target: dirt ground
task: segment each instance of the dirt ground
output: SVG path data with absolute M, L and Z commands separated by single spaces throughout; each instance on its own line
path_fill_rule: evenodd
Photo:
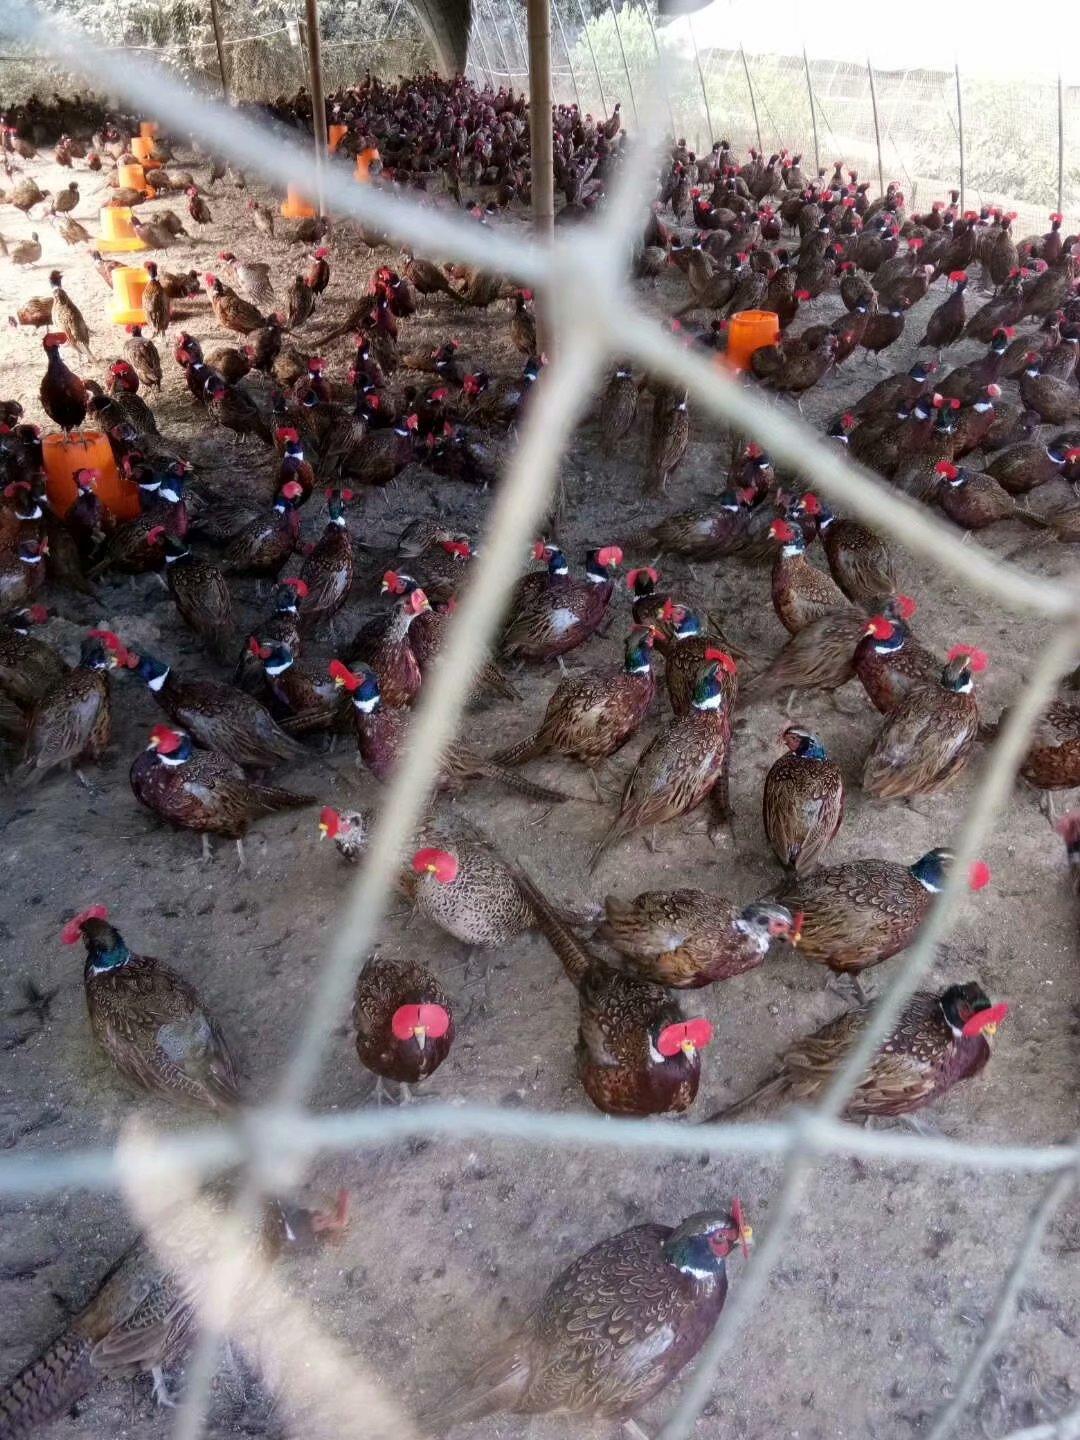
M 126 771 L 159 713 L 140 683 L 115 682 L 115 758 L 92 771 L 93 794 L 65 775 L 1 801 L 0 1144 L 19 1153 L 50 1155 L 113 1138 L 144 1107 L 92 1046 L 82 990 L 82 954 L 59 944 L 61 922 L 78 908 L 104 901 L 130 945 L 167 960 L 196 983 L 229 1037 L 254 1099 L 267 1095 L 294 1041 L 352 872 L 317 837 L 317 806 L 256 824 L 247 843 L 248 869 L 238 875 L 231 845 L 202 865 L 197 838 L 167 830 L 133 800 Z M 355 1219 L 343 1247 L 291 1268 L 296 1291 L 390 1396 L 411 1406 L 437 1394 L 527 1311 L 566 1262 L 603 1237 L 646 1218 L 669 1222 L 739 1194 L 760 1238 L 768 1232 L 780 1166 L 744 1160 L 647 1158 L 501 1143 L 433 1141 L 330 1157 L 316 1165 L 307 1189 L 317 1198 L 347 1185 Z M 696 1434 L 742 1440 L 900 1440 L 924 1432 L 974 1345 L 1044 1181 L 835 1160 L 819 1165 L 786 1259 L 722 1373 Z M 972 978 L 1013 1006 L 985 1075 L 955 1092 L 932 1116 L 946 1136 L 969 1141 L 1055 1143 L 1076 1129 L 1079 1016 L 1075 901 L 1066 882 L 1063 848 L 1026 790 L 1015 794 L 986 851 L 993 883 L 966 901 L 935 968 L 934 985 Z M 582 774 L 555 762 L 530 769 L 583 797 L 552 812 L 479 785 L 459 802 L 559 899 L 575 905 L 662 886 L 698 885 L 746 903 L 778 880 L 762 831 L 759 793 L 785 718 L 780 704 L 755 703 L 740 711 L 733 769 L 734 838 L 715 849 L 695 823 L 671 826 L 657 855 L 638 836 L 612 851 L 591 883 L 584 862 L 608 820 Z M 535 934 L 467 965 L 459 946 L 398 907 L 382 938 L 385 954 L 417 954 L 433 965 L 457 1004 L 458 1041 L 420 1097 L 570 1113 L 587 1104 L 572 1069 L 577 1000 L 545 942 Z M 0 1379 L 40 1352 L 133 1237 L 132 1221 L 115 1195 L 70 1191 L 40 1200 L 0 1200 Z M 1080 1386 L 1080 1204 L 1062 1209 L 1028 1277 L 1018 1315 L 957 1436 L 997 1436 L 1073 1408 Z M 693 997 L 716 1027 L 692 1123 L 763 1079 L 781 1048 L 843 1008 L 817 969 L 787 952 L 752 974 Z M 718 432 L 695 418 L 690 450 L 666 501 L 640 504 L 643 423 L 615 456 L 600 453 L 593 424 L 576 434 L 562 470 L 567 502 L 558 533 L 572 557 L 723 487 Z M 877 718 L 854 686 L 839 701 L 808 695 L 797 716 L 821 734 L 851 780 L 847 815 L 831 859 L 881 856 L 909 862 L 952 837 L 986 759 L 973 763 L 953 792 L 907 806 L 865 804 L 855 781 Z M 1016 693 L 1045 634 L 1041 623 L 1008 615 L 930 567 L 898 554 L 903 588 L 919 599 L 918 631 L 937 651 L 964 640 L 990 653 L 978 697 L 991 717 Z M 102 623 L 188 672 L 215 673 L 178 623 L 166 592 L 149 576 L 103 582 L 101 605 L 65 594 L 45 634 L 73 658 L 86 625 Z M 462 530 L 480 529 L 487 497 L 460 484 L 366 493 L 349 518 L 362 549 L 359 581 L 338 633 L 377 604 L 377 583 L 394 540 L 411 517 L 439 508 Z M 0 227 L 9 243 L 38 228 L 46 254 L 30 272 L 0 267 L 0 319 L 47 286 L 54 264 L 91 325 L 98 359 L 111 360 L 124 338 L 106 322 L 107 294 L 86 253 L 4 207 Z M 664 578 L 706 600 L 753 657 L 768 657 L 786 638 L 768 603 L 768 568 L 733 562 L 700 567 L 695 580 L 669 561 Z M 159 425 L 202 471 L 226 486 L 248 486 L 260 455 L 206 432 L 167 345 Z M 217 188 L 210 227 L 169 254 L 168 267 L 208 269 L 222 248 L 270 260 L 281 295 L 304 252 L 253 234 L 238 193 Z M 54 1432 L 65 1437 L 158 1437 L 171 1425 L 142 1383 L 105 1385 Z M 407 328 L 420 344 L 458 334 L 466 353 L 499 374 L 518 369 L 502 306 L 463 318 L 435 300 Z M 290 772 L 288 782 L 340 807 L 378 802 L 378 788 L 341 747 Z M 524 701 L 469 715 L 468 738 L 491 749 L 535 722 L 558 674 L 534 669 L 518 679 Z M 314 1105 L 324 1111 L 364 1104 L 368 1090 L 345 1015 L 327 1043 Z M 342 315 L 376 263 L 343 225 L 333 235 L 331 288 L 300 344 Z M 42 331 L 0 330 L 0 392 L 38 413 Z M 209 1433 L 279 1434 L 281 1419 L 250 1390 L 248 1404 L 218 1378 Z M 495 1418 L 473 1428 L 478 1437 L 602 1436 L 608 1425 Z M 860 360 L 806 401 L 810 417 L 832 412 L 878 377 Z M 571 658 L 590 667 L 619 657 L 629 609 L 621 591 L 611 632 Z M 940 285 L 915 313 L 889 359 L 907 366 Z M 1025 562 L 1040 574 L 1064 574 L 1076 564 L 1070 548 L 1045 546 Z M 221 342 L 208 305 L 196 300 L 182 323 L 203 341 Z M 658 312 L 681 302 L 683 280 L 673 273 L 643 299 Z M 1030 543 L 1030 531 L 1006 524 L 986 540 L 1000 554 Z M 97 178 L 82 172 L 79 218 L 94 229 Z M 30 985 L 52 997 L 43 1021 L 18 1013 Z M 652 1434 L 677 1393 L 673 1389 L 639 1418 Z M 261 613 L 251 581 L 235 585 L 244 619 Z M 1034 496 L 1039 509 L 1071 499 L 1057 483 Z M 332 374 L 344 373 L 348 342 L 329 347 Z M 325 513 L 312 502 L 303 521 L 314 538 Z M 36 178 L 55 188 L 69 177 L 42 165 Z M 189 1123 L 153 1108 L 164 1126 Z

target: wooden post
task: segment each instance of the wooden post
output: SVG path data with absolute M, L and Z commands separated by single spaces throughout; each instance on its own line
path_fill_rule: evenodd
M 328 141 L 321 60 L 321 41 L 318 6 L 318 0 L 305 0 L 310 86 L 312 100 L 315 168 L 316 206 L 320 215 L 325 215 L 324 190 L 323 180 L 328 150 Z
M 218 0 L 210 0 L 210 11 L 221 81 L 223 97 L 229 104 L 229 89 L 225 61 L 218 4 Z
M 578 8 L 582 25 L 582 29 L 589 50 L 598 87 L 601 108 L 605 122 L 608 118 L 609 113 L 601 76 L 587 21 L 582 4 L 582 0 L 577 0 Z
M 811 115 L 815 173 L 820 169 L 820 163 L 819 144 L 816 117 L 816 110 L 811 75 L 805 43 L 803 47 L 804 68 Z
M 579 112 L 583 112 L 581 95 L 571 53 L 557 0 L 551 0 L 552 8 L 560 34 L 561 39 L 566 56 L 576 102 Z
M 639 119 L 633 87 L 625 50 L 622 39 L 618 16 L 613 0 L 609 0 L 609 6 L 615 27 L 616 34 L 634 117 L 635 125 L 639 125 Z
M 759 156 L 763 149 L 761 131 L 755 95 L 749 69 L 748 63 L 743 44 L 740 42 L 740 54 L 750 97 L 751 104 L 757 140 Z
M 877 155 L 877 164 L 879 180 L 879 192 L 884 197 L 885 191 L 880 130 L 875 81 L 871 62 L 868 55 L 867 62 Z
M 957 124 L 959 155 L 959 171 L 960 213 L 963 214 L 965 207 L 965 152 L 961 80 L 958 61 L 958 57 L 954 63 L 957 112 Z
M 544 247 L 552 243 L 554 231 L 554 198 L 551 64 L 551 21 L 550 0 L 527 0 L 529 60 L 531 171 L 533 226 L 537 242 Z M 542 354 L 551 355 L 551 338 L 544 304 L 538 301 L 536 311 L 538 348 Z
M 714 143 L 714 134 L 709 104 L 700 60 L 700 56 L 690 15 L 687 13 L 686 20 L 688 30 L 691 40 L 702 94 L 710 146 Z
M 1057 84 L 1058 93 L 1057 97 L 1058 103 L 1058 161 L 1057 184 L 1057 211 L 1059 215 L 1063 213 L 1065 129 L 1064 116 L 1064 91 L 1062 74 L 1059 70 Z

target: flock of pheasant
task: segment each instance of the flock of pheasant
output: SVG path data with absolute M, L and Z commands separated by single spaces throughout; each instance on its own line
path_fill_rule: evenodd
M 530 293 L 509 278 L 397 252 L 385 236 L 315 217 L 288 226 L 216 157 L 162 136 L 148 194 L 110 187 L 150 251 L 143 323 L 118 336 L 92 331 L 78 300 L 114 270 L 75 215 L 86 179 L 130 162 L 131 119 L 103 113 L 80 135 L 69 111 L 49 156 L 76 176 L 58 195 L 34 179 L 48 106 L 5 117 L 1 213 L 56 227 L 74 261 L 19 307 L 12 326 L 45 329 L 40 376 L 0 404 L 0 736 L 20 805 L 33 807 L 44 786 L 68 786 L 74 825 L 83 787 L 125 783 L 98 765 L 114 745 L 113 712 L 144 686 L 161 716 L 126 762 L 132 800 L 172 830 L 237 842 L 255 819 L 310 806 L 345 862 L 363 863 L 375 809 L 324 805 L 340 743 L 377 785 L 391 780 L 408 745 L 412 708 L 437 665 L 476 559 L 476 535 L 425 511 L 438 486 L 490 490 L 543 374 Z M 577 1040 L 551 1035 L 553 1065 L 574 1067 L 587 1101 L 614 1117 L 682 1115 L 694 1105 L 713 1033 L 701 992 L 736 981 L 787 946 L 858 1002 L 786 1050 L 777 1070 L 718 1114 L 819 1096 L 873 1016 L 861 977 L 911 945 L 945 883 L 952 857 L 943 845 L 918 856 L 889 853 L 888 807 L 932 799 L 961 776 L 997 728 L 979 709 L 976 686 L 992 657 L 964 642 L 939 652 L 906 589 L 890 537 L 833 511 L 746 435 L 708 436 L 724 480 L 693 509 L 664 514 L 661 501 L 697 426 L 684 391 L 621 362 L 607 376 L 589 424 L 621 469 L 639 442 L 645 516 L 571 557 L 554 513 L 473 688 L 472 705 L 505 710 L 508 742 L 491 751 L 464 735 L 441 756 L 439 794 L 400 864 L 398 888 L 424 920 L 467 949 L 498 950 L 534 928 L 548 940 L 579 1000 Z M 879 379 L 825 422 L 832 443 L 966 532 L 1017 522 L 1040 543 L 1080 538 L 1080 508 L 1032 509 L 1033 491 L 1080 478 L 1076 240 L 1054 215 L 1046 234 L 1015 240 L 1008 213 L 961 211 L 957 193 L 914 215 L 895 185 L 875 200 L 853 172 L 806 174 L 797 155 L 738 157 L 724 141 L 701 158 L 673 139 L 632 264 L 641 282 L 682 274 L 673 325 L 688 345 L 723 354 L 730 318 L 748 309 L 774 312 L 780 338 L 753 353 L 746 383 L 797 398 L 898 342 L 913 306 L 939 287 L 922 339 L 927 359 Z M 725 1302 L 727 1258 L 751 1238 L 738 1200 L 674 1226 L 638 1225 L 596 1246 L 562 1274 L 519 1328 L 421 1420 L 431 1433 L 502 1410 L 579 1412 L 628 1420 L 697 1354 Z M 590 877 L 619 850 L 677 844 L 698 811 L 721 856 L 731 841 L 730 777 L 740 758 L 737 719 L 774 694 L 856 690 L 881 719 L 857 774 L 845 774 L 811 726 L 786 724 L 761 792 L 761 849 L 775 859 L 775 883 L 749 903 L 686 887 L 610 896 L 584 912 L 559 903 L 444 795 L 501 785 L 524 807 L 580 805 L 561 780 L 582 766 L 607 814 L 590 861 Z M 346 154 L 378 150 L 377 181 L 497 226 L 528 205 L 528 112 L 521 97 L 424 75 L 390 86 L 370 79 L 329 99 Z M 83 947 L 91 1034 L 125 1080 L 158 1098 L 231 1116 L 249 1100 L 226 1033 L 182 974 L 128 944 L 104 905 L 76 894 L 59 939 Z M 149 1372 L 164 1397 L 163 1369 L 182 1355 L 197 1297 L 142 1243 L 52 1347 L 0 1393 L 0 1440 L 61 1415 L 100 1377 Z M 975 978 L 915 994 L 847 1102 L 849 1118 L 913 1116 L 983 1070 L 1007 1008 Z M 449 980 L 422 963 L 374 955 L 359 975 L 350 1019 L 359 1061 L 383 1093 L 428 1081 L 450 1057 L 461 1018 Z M 601 208 L 626 142 L 617 111 L 603 123 L 560 106 L 553 117 L 562 226 Z M 785 642 L 765 657 L 734 643 L 701 568 L 731 581 L 763 565 Z M 1037 729 L 1021 775 L 1045 796 L 1080 784 L 1080 706 L 1063 691 Z M 109 626 L 88 626 L 77 657 L 58 645 L 54 619 L 124 611 L 125 587 L 161 584 L 171 601 L 160 654 Z M 102 431 L 131 515 L 109 502 L 100 469 L 78 469 L 66 504 L 51 485 L 42 418 L 61 432 Z M 290 242 L 286 266 L 210 248 L 216 215 L 240 207 L 263 238 Z M 416 516 L 373 566 L 364 534 L 374 492 L 388 486 L 415 496 Z M 859 809 L 881 806 L 880 854 L 833 860 L 853 789 Z M 259 1244 L 341 1235 L 343 1201 L 305 1222 L 273 1210 Z M 452 323 L 479 311 L 494 362 L 471 341 L 414 342 L 420 313 Z M 545 708 L 512 740 L 523 666 L 552 672 Z M 170 385 L 201 443 L 190 448 L 171 439 L 157 400 Z M 265 107 L 274 124 L 311 123 L 305 94 Z M 43 254 L 38 230 L 4 248 L 13 264 L 34 267 Z M 589 642 L 615 626 L 622 663 L 597 666 Z M 615 793 L 608 762 L 647 732 Z M 1061 821 L 1071 863 L 1080 860 L 1080 819 Z M 182 636 L 202 647 L 199 664 L 173 663 Z M 358 592 L 376 603 L 356 629 L 346 623 Z M 951 346 L 977 340 L 979 357 L 950 366 Z M 843 308 L 830 320 L 812 308 L 836 294 Z M 967 878 L 975 891 L 991 880 L 981 862 Z

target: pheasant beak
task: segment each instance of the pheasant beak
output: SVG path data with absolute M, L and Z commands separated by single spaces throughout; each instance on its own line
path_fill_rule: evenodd
M 692 1060 L 697 1052 L 697 1047 L 691 1039 L 687 1038 L 681 1042 L 680 1048 L 687 1058 Z
M 982 1035 L 988 1038 L 992 1038 L 997 1032 L 998 1027 L 996 1023 L 988 1023 L 983 1028 L 981 1032 Z
M 745 1222 L 740 1225 L 738 1235 L 739 1241 L 742 1246 L 746 1248 L 753 1243 L 753 1227 L 748 1223 Z
M 802 936 L 802 929 L 804 921 L 804 916 L 803 912 L 797 912 L 793 917 L 791 929 L 788 936 L 788 943 L 794 947 L 798 945 Z
M 418 1046 L 422 1051 L 425 1047 L 427 1030 L 425 1026 L 419 1025 L 413 1028 L 413 1034 Z
M 320 840 L 324 840 L 327 838 L 329 831 L 329 827 L 327 823 L 321 820 L 318 827 L 320 834 Z

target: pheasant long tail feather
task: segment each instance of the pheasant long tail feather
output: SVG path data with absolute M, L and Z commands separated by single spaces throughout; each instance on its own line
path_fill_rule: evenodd
M 315 802 L 315 796 L 294 792 L 278 787 L 252 784 L 250 788 L 260 804 L 269 810 L 278 810 L 301 807 Z
M 418 1428 L 422 1434 L 438 1435 L 459 1424 L 480 1419 L 499 1411 L 513 1411 L 522 1398 L 529 1380 L 528 1359 L 515 1347 L 511 1346 L 484 1360 L 471 1377 L 421 1414 L 418 1421 Z
M 545 749 L 540 743 L 538 731 L 519 741 L 514 745 L 496 753 L 492 758 L 495 763 L 504 767 L 514 767 L 525 763 L 545 753 Z
M 787 1087 L 788 1082 L 786 1074 L 782 1072 L 767 1080 L 750 1093 L 731 1105 L 708 1116 L 704 1123 L 727 1122 L 732 1120 L 764 1102 L 773 1100 L 782 1095 Z
M 573 798 L 559 791 L 531 782 L 494 760 L 484 760 L 477 763 L 475 773 L 479 776 L 498 781 L 527 798 L 548 803 L 560 803 Z
M 90 1359 L 93 1343 L 90 1339 L 69 1333 L 58 1338 L 41 1356 L 28 1366 L 7 1386 L 0 1390 L 0 1440 L 17 1440 L 35 1428 L 59 1417 L 88 1392 L 94 1383 L 95 1375 Z
M 569 979 L 577 988 L 594 958 L 572 932 L 563 915 L 555 909 L 527 875 L 516 866 L 512 866 L 513 872 L 520 887 L 525 894 L 535 914 L 537 925 L 560 960 Z

